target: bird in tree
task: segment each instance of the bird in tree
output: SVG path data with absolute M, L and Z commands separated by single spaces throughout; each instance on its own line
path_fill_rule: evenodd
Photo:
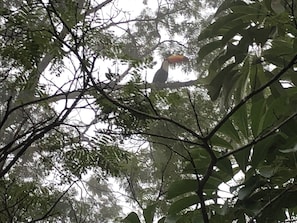
M 168 72 L 169 64 L 174 64 L 176 63 L 188 61 L 188 58 L 182 55 L 172 55 L 164 59 L 160 68 L 155 74 L 154 78 L 153 79 L 153 83 L 165 83 L 167 80 L 168 76 Z

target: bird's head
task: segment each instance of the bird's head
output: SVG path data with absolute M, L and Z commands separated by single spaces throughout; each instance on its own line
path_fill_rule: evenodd
M 167 60 L 169 64 L 173 64 L 177 63 L 186 62 L 190 60 L 185 56 L 181 55 L 172 55 L 170 56 L 166 58 L 165 59 L 166 62 Z

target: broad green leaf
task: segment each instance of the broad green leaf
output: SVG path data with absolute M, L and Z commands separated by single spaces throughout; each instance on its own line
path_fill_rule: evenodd
M 218 173 L 216 172 L 210 176 L 205 185 L 205 190 L 209 189 L 210 190 L 215 191 L 213 190 L 217 190 L 219 185 L 224 182 L 225 179 L 221 179 L 224 178 L 220 171 Z
M 146 223 L 153 223 L 154 213 L 155 215 L 156 204 L 154 204 L 149 206 L 143 210 L 143 213 L 145 220 Z
M 124 219 L 123 220 L 124 223 L 141 223 L 139 219 L 137 214 L 134 212 L 132 212 Z
M 207 165 L 208 166 L 210 162 L 210 158 L 208 157 L 199 157 L 201 158 L 194 159 L 193 162 L 186 162 L 186 164 L 184 168 L 183 173 L 187 173 L 194 174 L 198 173 L 199 174 L 204 174 L 207 169 Z M 192 165 L 194 164 L 195 166 Z
M 211 84 L 207 85 L 208 93 L 210 96 L 212 100 L 216 100 L 219 97 L 223 84 L 227 82 L 226 81 L 230 83 L 230 78 L 231 78 L 235 75 L 237 71 L 232 69 L 234 68 L 234 64 L 230 64 L 232 65 L 228 65 L 227 67 L 223 69 L 219 72 L 217 74 L 210 83 Z M 227 91 L 231 89 L 226 89 L 226 88 L 222 90 L 224 90 Z M 232 85 L 232 82 L 231 83 Z
M 261 166 L 258 170 L 260 175 L 266 178 L 271 178 L 275 173 L 276 172 L 275 167 L 271 166 Z
M 266 99 L 263 98 L 258 100 L 252 99 L 250 116 L 251 122 L 251 129 L 255 138 L 259 134 L 263 131 L 263 125 L 265 117 L 266 107 Z
M 211 144 L 214 146 L 222 147 L 227 149 L 231 149 L 232 151 L 233 147 L 233 146 L 227 141 L 223 138 L 217 135 L 214 135 L 211 139 Z
M 198 58 L 199 62 L 204 59 L 204 57 L 211 53 L 213 51 L 221 47 L 221 45 L 222 45 L 220 40 L 216 41 L 214 41 L 207 44 L 201 47 L 198 53 Z
M 236 51 L 235 48 L 233 49 L 234 51 L 235 63 L 238 64 L 244 61 L 244 60 L 247 56 L 249 47 L 252 43 L 252 41 L 248 38 L 250 37 L 243 36 L 236 47 Z
M 242 14 L 231 13 L 223 17 L 218 18 L 215 22 L 202 31 L 198 38 L 199 41 L 204 40 L 202 39 L 212 38 L 216 36 L 224 33 L 224 32 L 222 33 L 222 28 L 226 27 L 232 27 L 232 25 L 236 25 L 240 23 L 240 21 L 237 21 L 240 16 L 242 16 Z
M 197 147 L 189 149 L 190 157 L 188 158 L 194 159 L 198 159 L 209 160 L 209 154 L 206 150 L 205 148 Z
M 240 138 L 238 134 L 238 132 L 235 128 L 231 120 L 229 119 L 227 120 L 226 120 L 222 127 L 219 130 L 219 132 L 231 138 L 231 140 L 233 140 L 239 143 L 241 142 Z
M 247 140 L 249 137 L 249 133 L 248 116 L 247 108 L 246 104 L 240 107 L 232 117 L 232 119 L 234 122 L 234 123 L 238 129 L 243 135 Z
M 243 200 L 245 199 L 258 187 L 260 180 L 258 176 L 254 176 L 256 177 L 252 177 L 248 179 L 247 180 L 244 184 L 244 187 L 239 190 L 238 194 L 238 198 L 239 200 Z
M 233 38 L 244 32 L 246 32 L 246 27 L 250 25 L 250 23 L 249 22 L 243 23 L 245 22 L 241 22 L 227 30 L 224 34 L 222 40 L 219 42 L 221 42 L 221 46 L 224 46 L 222 45 L 229 43 L 227 42 L 232 41 Z
M 195 210 L 197 211 L 194 211 L 192 215 L 193 215 L 191 219 L 191 223 L 204 223 L 204 222 L 202 214 L 200 210 Z
M 251 153 L 251 147 L 247 147 L 249 148 L 246 148 L 240 151 L 233 154 L 237 163 L 238 164 L 240 169 L 245 173 L 247 169 L 245 168 L 247 167 L 249 158 Z
M 272 47 L 264 51 L 263 55 L 266 61 L 270 62 L 280 67 L 286 66 L 287 62 L 291 60 L 295 54 L 294 47 L 293 49 L 294 40 L 293 38 L 287 37 L 285 38 L 281 38 L 273 41 L 272 43 Z
M 257 89 L 263 84 L 260 80 L 263 78 L 264 78 L 264 70 L 262 64 L 256 63 L 257 64 L 252 64 L 250 68 L 250 83 L 251 91 L 253 91 Z M 255 98 L 261 97 L 261 94 L 257 94 L 257 95 L 252 98 Z
M 177 223 L 178 221 L 181 217 L 182 216 L 172 215 L 168 215 L 167 217 L 166 215 L 166 219 L 165 217 L 164 223 Z
M 238 71 L 238 80 L 236 84 L 236 90 L 234 93 L 234 97 L 235 103 L 239 103 L 242 99 L 243 98 L 248 94 L 249 90 L 249 82 L 250 64 L 250 58 L 246 58 L 243 65 Z
M 263 162 L 267 156 L 268 151 L 270 153 L 272 153 L 276 148 L 277 150 L 277 145 L 283 142 L 284 142 L 284 140 L 283 136 L 280 135 L 282 134 L 275 134 L 268 137 L 267 137 L 259 142 L 253 147 L 253 151 L 251 159 L 251 163 L 254 169 L 255 168 L 256 168 L 260 162 Z
M 251 39 L 255 41 L 255 43 L 263 45 L 267 42 L 270 37 L 271 33 L 273 32 L 273 28 L 269 27 L 265 28 L 261 27 L 260 28 L 256 26 L 255 27 L 251 27 L 247 30 L 247 34 L 249 37 Z
M 173 202 L 170 206 L 168 212 L 170 214 L 176 214 L 181 211 L 190 207 L 193 205 L 198 204 L 199 200 L 198 196 L 196 195 L 190 195 L 192 196 L 185 197 Z
M 206 197 L 210 195 L 211 195 L 211 197 L 215 196 L 212 194 L 212 196 L 209 192 L 213 193 L 218 190 L 218 186 L 223 183 L 226 182 L 227 182 L 232 179 L 233 176 L 231 176 L 225 172 L 220 170 L 215 170 L 217 171 L 214 171 L 207 181 L 205 185 L 205 192 L 208 192 L 208 194 L 206 194 Z
M 229 0 L 225 0 L 219 7 L 216 12 L 215 16 L 218 16 L 218 14 L 226 10 L 236 6 L 244 6 L 245 4 L 245 6 L 248 4 L 243 1 L 238 0 L 240 1 Z
M 194 162 L 189 162 L 187 161 L 185 166 L 184 169 L 184 173 L 191 173 L 196 174 L 194 173 L 204 174 L 210 162 L 210 157 L 206 150 L 198 147 L 199 148 L 193 148 L 189 150 L 189 155 L 188 159 L 192 160 Z
M 297 152 L 297 144 L 292 148 L 284 149 L 283 149 L 278 150 L 282 153 L 293 153 Z
M 228 158 L 224 158 L 224 159 L 219 160 L 216 165 L 220 170 L 226 173 L 231 176 L 233 176 L 233 170 L 231 162 Z
M 238 6 L 232 6 L 231 9 L 234 13 L 240 13 L 250 15 L 254 15 L 254 19 L 256 16 L 256 18 L 262 15 L 262 16 L 266 16 L 267 14 L 267 10 L 261 5 L 263 4 L 246 4 L 248 5 Z
M 263 123 L 263 128 L 269 128 L 271 127 L 271 123 L 274 123 L 290 114 L 290 106 L 287 100 L 287 99 L 286 95 L 284 95 L 276 99 L 272 96 L 268 98 L 267 103 L 269 103 L 269 107 L 267 109 Z
M 191 192 L 193 192 L 197 191 L 198 187 L 198 184 L 196 180 L 192 179 L 184 179 L 182 180 L 176 181 L 170 184 L 169 189 L 168 187 L 167 198 L 170 199 L 171 199 L 183 194 Z
M 160 219 L 159 218 L 158 223 L 164 223 L 166 218 L 164 217 Z

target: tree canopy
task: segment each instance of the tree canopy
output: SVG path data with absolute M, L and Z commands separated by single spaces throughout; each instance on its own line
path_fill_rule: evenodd
M 248 1 L 236 0 L 214 1 L 143 1 L 138 14 L 129 10 L 123 1 L 59 0 L 5 0 L 0 3 L 0 82 L 0 134 L 1 138 L 0 159 L 0 222 L 124 222 L 128 223 L 243 222 L 296 222 L 297 203 L 296 180 L 297 155 L 296 68 L 297 5 L 294 0 L 256 0 Z M 179 81 L 168 81 L 164 84 L 151 83 L 156 63 L 171 54 L 182 54 L 191 59 L 179 67 L 171 67 Z

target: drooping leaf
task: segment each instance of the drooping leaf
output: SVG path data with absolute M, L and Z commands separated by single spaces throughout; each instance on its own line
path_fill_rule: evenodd
M 249 180 L 248 178 L 244 184 L 244 187 L 239 190 L 238 195 L 238 199 L 241 200 L 247 199 L 252 193 L 259 185 L 260 184 L 259 177 L 255 176 L 254 177 L 250 177 Z
M 229 118 L 222 126 L 219 130 L 221 133 L 229 137 L 230 137 L 230 139 L 235 141 L 239 143 L 241 142 L 240 138 L 238 134 L 238 132 L 235 128 L 231 120 Z
M 230 7 L 240 6 L 247 5 L 247 3 L 243 1 L 227 0 L 223 1 L 222 3 L 217 10 L 215 14 L 215 16 L 217 16 L 222 12 L 226 10 L 232 8 Z
M 231 176 L 233 176 L 233 170 L 231 162 L 228 158 L 223 158 L 225 159 L 221 159 L 217 162 L 216 166 L 222 171 L 226 173 Z
M 271 166 L 261 166 L 258 170 L 260 175 L 266 178 L 270 178 L 274 175 L 276 171 L 275 167 Z
M 182 180 L 176 181 L 172 183 L 169 187 L 167 194 L 167 198 L 170 199 L 174 198 L 178 196 L 186 193 L 193 192 L 197 191 L 198 187 L 197 181 L 193 179 L 184 179 Z
M 164 221 L 164 223 L 177 223 L 179 219 L 183 218 L 181 216 L 173 215 L 169 215 L 167 216 L 166 217 Z
M 254 169 L 255 168 L 256 168 L 259 163 L 264 161 L 268 154 L 269 153 L 273 153 L 276 149 L 278 144 L 282 143 L 284 140 L 283 136 L 280 135 L 282 134 L 275 134 L 268 137 L 267 137 L 259 142 L 253 147 L 253 151 L 251 159 L 251 163 Z
M 251 105 L 250 120 L 251 118 L 251 129 L 253 133 L 254 136 L 256 136 L 261 132 L 263 131 L 263 127 L 265 116 L 266 106 L 266 99 L 262 98 L 264 99 L 257 100 L 253 99 Z
M 173 202 L 170 206 L 168 212 L 170 215 L 175 214 L 196 204 L 197 205 L 199 201 L 199 199 L 197 195 L 193 195 L 185 197 Z
M 251 147 L 248 147 L 240 151 L 233 154 L 237 163 L 238 164 L 240 169 L 244 172 L 248 171 L 247 170 L 248 161 L 251 153 Z
M 154 205 L 151 205 L 147 207 L 143 210 L 143 215 L 145 219 L 145 222 L 148 223 L 153 223 L 154 216 L 157 204 L 152 204 Z
M 217 135 L 214 135 L 211 139 L 211 144 L 214 146 L 222 147 L 224 148 L 231 149 L 232 151 L 233 147 L 227 140 L 224 139 L 224 138 Z
M 221 41 L 212 41 L 214 42 L 210 42 L 210 43 L 205 45 L 201 47 L 198 53 L 198 62 L 202 61 L 204 58 L 206 56 L 212 52 L 213 51 L 219 48 L 220 48 L 221 44 Z
M 232 119 L 237 127 L 240 132 L 241 130 L 241 132 L 246 139 L 250 138 L 249 137 L 249 133 L 248 116 L 247 107 L 248 106 L 244 105 L 240 107 L 232 117 Z
M 135 212 L 132 212 L 124 219 L 123 220 L 124 223 L 141 223 L 138 216 Z

